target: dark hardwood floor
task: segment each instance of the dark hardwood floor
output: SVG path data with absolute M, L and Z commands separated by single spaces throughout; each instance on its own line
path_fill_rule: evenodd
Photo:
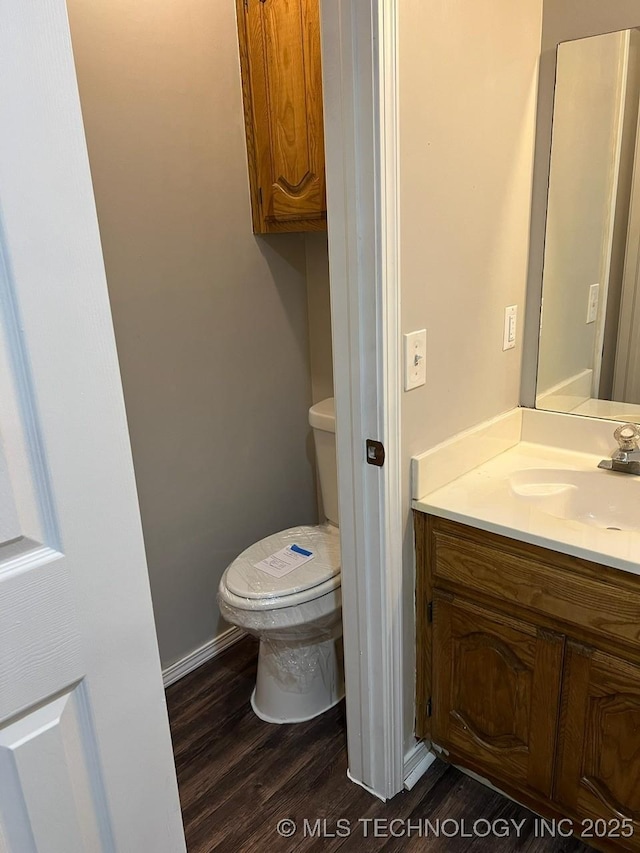
M 249 853 L 287 853 L 291 851 L 420 851 L 536 851 L 588 851 L 578 840 L 536 836 L 535 817 L 531 812 L 503 797 L 438 760 L 410 792 L 401 792 L 385 805 L 346 778 L 344 703 L 309 723 L 281 726 L 261 722 L 253 713 L 248 701 L 255 682 L 257 643 L 247 637 L 220 656 L 167 689 L 167 696 L 188 849 L 190 853 L 217 851 Z M 289 839 L 278 834 L 277 824 L 284 819 L 295 821 L 296 831 Z M 509 826 L 509 835 L 480 837 L 486 830 L 488 820 L 500 831 Z M 426 819 L 452 837 L 427 835 Z M 521 825 L 519 838 L 511 820 Z M 472 834 L 474 821 L 479 821 L 477 835 Z

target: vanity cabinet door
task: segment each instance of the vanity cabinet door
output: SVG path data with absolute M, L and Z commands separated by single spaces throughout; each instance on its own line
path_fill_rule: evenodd
M 495 613 L 436 589 L 434 593 L 433 622 L 433 704 L 432 737 L 434 743 L 450 752 L 453 760 L 538 795 L 551 796 L 564 643 L 564 637 L 518 620 Z
M 594 843 L 599 838 L 616 837 L 623 846 L 636 850 L 640 849 L 640 667 L 618 658 L 569 640 L 567 648 L 560 717 L 559 744 L 555 799 L 578 818 L 600 819 L 593 829 Z M 633 838 L 625 842 L 622 821 L 633 824 Z
M 326 230 L 326 211 L 319 0 L 236 0 L 253 223 L 255 233 Z

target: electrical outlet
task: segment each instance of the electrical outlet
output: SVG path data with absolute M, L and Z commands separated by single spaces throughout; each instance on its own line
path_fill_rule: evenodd
M 516 344 L 517 326 L 517 305 L 513 305 L 505 308 L 503 338 L 503 351 L 515 348 Z
M 404 390 L 407 391 L 426 384 L 426 366 L 425 362 L 426 350 L 426 331 L 425 329 L 409 333 L 404 335 Z
M 590 324 L 596 321 L 598 312 L 599 296 L 599 284 L 597 283 L 589 287 L 587 314 L 586 324 Z

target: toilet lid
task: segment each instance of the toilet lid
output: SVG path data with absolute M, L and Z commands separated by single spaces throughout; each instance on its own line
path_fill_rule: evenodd
M 231 593 L 249 599 L 282 597 L 310 589 L 325 582 L 340 572 L 340 539 L 338 529 L 330 525 L 294 527 L 271 535 L 250 546 L 231 563 L 226 573 L 226 586 Z M 293 569 L 281 577 L 275 577 L 255 565 L 261 561 L 292 545 L 313 554 L 313 558 Z

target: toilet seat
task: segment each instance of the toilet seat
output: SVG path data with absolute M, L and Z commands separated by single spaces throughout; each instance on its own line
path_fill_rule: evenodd
M 340 584 L 341 584 L 339 575 L 324 583 L 305 591 L 284 596 L 259 599 L 250 599 L 237 596 L 230 592 L 221 581 L 219 594 L 222 601 L 229 606 L 242 611 L 274 611 L 286 608 L 294 608 L 312 602 L 337 590 L 336 595 L 339 595 Z M 340 603 L 339 597 L 336 601 Z
M 313 600 L 340 587 L 340 541 L 338 529 L 330 524 L 292 528 L 272 534 L 249 547 L 232 562 L 223 575 L 220 587 L 226 601 L 230 605 L 246 610 L 278 609 Z M 313 559 L 299 566 L 280 578 L 274 577 L 256 566 L 259 561 L 294 543 L 300 547 L 313 553 Z

